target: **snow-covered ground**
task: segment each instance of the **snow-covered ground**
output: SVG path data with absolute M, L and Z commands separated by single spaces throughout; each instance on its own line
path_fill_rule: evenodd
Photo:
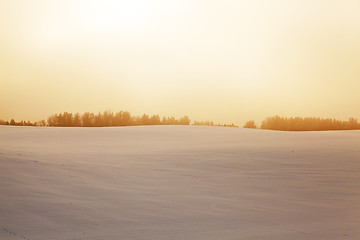
M 298 132 L 284 132 L 215 127 L 172 126 L 123 127 L 113 128 L 57 128 L 0 126 L 0 239 L 61 240 L 169 239 L 244 240 L 267 240 L 360 239 L 360 131 Z

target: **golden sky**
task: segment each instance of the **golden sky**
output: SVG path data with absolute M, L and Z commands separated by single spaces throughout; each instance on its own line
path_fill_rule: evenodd
M 33 120 L 42 119 L 53 113 L 66 111 L 73 112 L 96 112 L 110 109 L 114 111 L 126 110 L 134 114 L 142 113 L 179 116 L 187 114 L 194 120 L 212 120 L 216 122 L 241 124 L 253 118 L 259 123 L 265 117 L 274 115 L 291 116 L 314 116 L 346 119 L 352 116 L 360 119 L 360 1 L 307 0 L 291 1 L 267 1 L 251 0 L 245 1 L 147 0 L 107 0 L 36 1 L 0 0 L 0 119 Z

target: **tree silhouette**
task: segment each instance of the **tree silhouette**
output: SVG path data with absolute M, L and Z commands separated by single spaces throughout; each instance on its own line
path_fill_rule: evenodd
M 276 116 L 272 117 L 269 117 L 262 122 L 261 127 L 263 129 L 279 130 L 292 131 L 313 131 L 336 130 L 343 130 L 360 129 L 360 125 L 356 118 L 350 118 L 349 121 L 342 121 L 334 119 L 324 119 L 312 117 L 303 118 L 299 117 L 291 117 L 289 118 L 285 117 Z
M 161 125 L 161 121 L 159 115 L 153 115 L 150 119 L 150 124 L 153 125 Z
M 77 113 L 74 115 L 73 122 L 73 126 L 76 127 L 80 127 L 81 125 L 81 117 L 79 113 Z
M 148 115 L 147 114 L 143 114 L 140 120 L 140 125 L 150 125 L 150 119 Z
M 95 117 L 94 121 L 94 125 L 97 127 L 101 127 L 105 125 L 102 124 L 104 123 L 103 121 L 103 117 L 101 113 L 99 112 Z
M 244 126 L 242 127 L 247 128 L 256 128 L 256 125 L 254 120 L 249 120 L 251 121 L 246 122 Z
M 183 116 L 185 117 L 181 117 L 179 121 L 179 124 L 182 125 L 189 125 L 190 123 L 191 122 L 189 117 L 187 116 Z

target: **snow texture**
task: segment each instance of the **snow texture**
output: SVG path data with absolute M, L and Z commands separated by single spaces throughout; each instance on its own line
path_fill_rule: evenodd
M 187 126 L 164 126 L 84 128 L 18 127 L 0 126 L 0 239 L 53 240 L 82 240 L 155 239 L 260 240 L 360 239 L 360 131 L 296 132 L 284 132 L 234 128 Z

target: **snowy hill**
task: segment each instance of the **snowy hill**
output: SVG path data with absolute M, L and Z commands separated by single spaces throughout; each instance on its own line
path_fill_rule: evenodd
M 298 132 L 285 132 L 215 127 L 175 126 L 122 127 L 106 128 L 53 128 L 0 126 L 0 239 L 61 240 L 173 239 L 217 239 L 275 240 L 322 239 L 360 239 L 360 131 Z

